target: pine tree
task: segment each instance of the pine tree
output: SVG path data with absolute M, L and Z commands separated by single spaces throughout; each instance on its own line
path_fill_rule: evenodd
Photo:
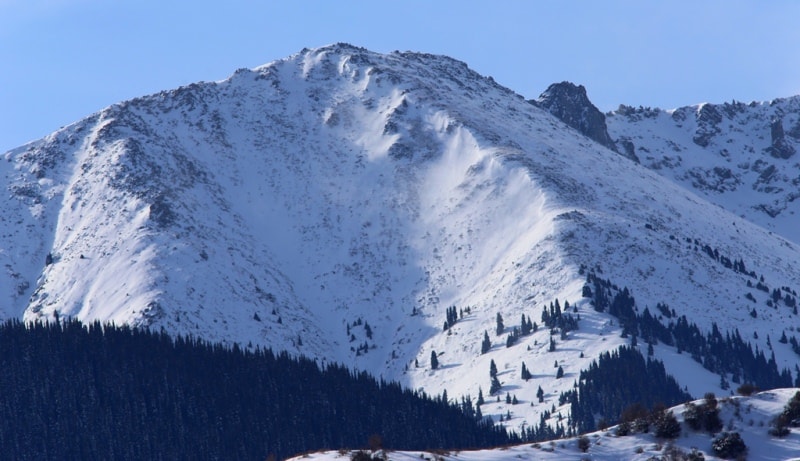
M 539 403 L 542 403 L 544 399 L 544 392 L 540 385 L 537 391 L 536 395 L 539 401 Z
M 438 359 L 437 355 L 435 351 L 431 351 L 431 357 L 430 361 L 431 369 L 434 370 L 438 369 L 439 365 Z
M 517 341 L 519 337 L 519 329 L 515 326 L 512 331 L 509 334 L 506 341 L 506 347 L 510 347 L 514 345 Z
M 483 395 L 482 390 L 479 386 L 479 391 L 478 398 L 476 403 L 478 407 L 484 404 L 485 402 L 484 396 Z
M 527 368 L 525 363 L 523 361 L 521 368 L 521 373 L 520 378 L 526 381 L 527 381 L 533 377 Z
M 521 323 L 520 330 L 521 328 L 521 334 L 522 336 L 526 336 L 530 334 L 532 330 L 532 325 L 529 320 L 528 320 L 524 314 L 522 314 Z
M 491 342 L 487 332 L 485 330 L 484 334 L 484 338 L 483 341 L 481 345 L 481 354 L 484 354 L 488 352 L 491 348 Z
M 444 330 L 447 330 L 455 324 L 458 320 L 458 309 L 454 305 L 447 308 L 446 315 L 446 319 L 444 325 Z M 463 316 L 463 310 L 462 312 L 462 318 Z
M 559 379 L 563 377 L 564 375 L 563 367 L 559 366 L 557 371 L 556 378 Z
M 490 362 L 490 377 L 494 378 L 495 377 L 497 376 L 498 371 L 495 363 L 493 359 Z
M 497 377 L 498 376 L 494 376 L 491 378 L 490 395 L 494 395 L 495 394 L 500 390 L 502 386 Z M 499 400 L 499 395 L 498 397 L 498 402 Z
M 498 311 L 496 318 L 496 335 L 499 335 L 498 336 L 502 334 L 504 330 L 504 325 L 502 316 Z

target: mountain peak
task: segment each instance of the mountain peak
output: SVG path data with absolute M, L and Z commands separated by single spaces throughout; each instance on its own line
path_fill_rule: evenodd
M 546 405 L 516 407 L 517 423 L 534 424 L 599 354 L 624 343 L 617 319 L 593 308 L 584 293 L 586 267 L 629 287 L 643 306 L 667 302 L 705 328 L 715 322 L 728 330 L 750 316 L 748 277 L 724 267 L 753 267 L 774 287 L 790 286 L 798 278 L 795 266 L 772 260 L 798 261 L 798 250 L 638 164 L 620 159 L 605 128 L 606 118 L 588 99 L 585 88 L 565 82 L 551 86 L 534 105 L 453 58 L 415 52 L 376 53 L 344 43 L 304 51 L 220 82 L 190 85 L 117 105 L 49 137 L 7 154 L 0 166 L 2 184 L 0 250 L 0 294 L 6 293 L 0 316 L 40 320 L 71 317 L 149 326 L 214 341 L 260 345 L 346 364 L 433 394 L 476 395 L 491 383 L 473 379 L 494 360 L 501 369 L 502 385 L 522 401 L 535 402 L 537 387 L 544 387 Z M 544 306 L 560 299 L 583 324 L 560 334 L 546 327 L 518 337 L 514 322 L 544 316 Z M 748 334 L 791 323 L 792 310 L 759 307 L 757 318 L 747 322 Z M 720 380 L 705 372 L 705 381 L 680 382 L 695 393 Z M 509 415 L 501 402 L 490 402 L 482 409 L 485 415 Z M 794 144 L 794 119 L 788 120 L 781 139 Z M 782 365 L 794 352 L 778 342 L 776 356 Z M 526 382 L 518 372 L 523 360 L 534 377 Z M 479 338 L 496 331 L 485 353 Z M 749 295 L 764 305 L 768 295 L 755 290 Z M 754 164 L 768 182 L 768 165 Z M 567 129 L 552 114 L 582 130 Z M 501 314 L 507 321 L 505 329 L 495 326 Z M 723 255 L 708 258 L 705 246 Z M 569 379 L 555 377 L 561 366 Z M 671 351 L 656 344 L 656 355 Z M 433 355 L 441 366 L 428 366 Z
M 617 151 L 616 147 L 607 130 L 604 114 L 589 100 L 585 87 L 581 85 L 576 85 L 567 81 L 552 84 L 533 102 L 538 106 L 548 111 L 568 125 L 591 139 L 608 148 Z

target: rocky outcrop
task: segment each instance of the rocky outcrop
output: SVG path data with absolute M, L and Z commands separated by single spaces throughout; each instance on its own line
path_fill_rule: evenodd
M 585 87 L 564 81 L 550 85 L 545 92 L 540 95 L 538 99 L 531 102 L 541 108 L 546 110 L 571 127 L 577 130 L 589 138 L 610 149 L 617 151 L 617 147 L 607 131 L 605 116 L 588 98 Z
M 692 140 L 696 145 L 703 147 L 708 147 L 711 139 L 721 131 L 719 126 L 723 118 L 716 105 L 710 104 L 702 104 L 696 114 L 697 122 L 697 128 Z
M 771 145 L 767 148 L 767 152 L 773 157 L 783 159 L 787 159 L 794 155 L 795 151 L 794 147 L 787 142 L 781 118 L 776 117 L 772 119 L 770 124 L 771 138 Z

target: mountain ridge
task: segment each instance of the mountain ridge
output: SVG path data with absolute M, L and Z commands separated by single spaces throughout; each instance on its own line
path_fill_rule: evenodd
M 730 211 L 775 232 L 796 243 L 800 240 L 794 216 L 798 213 L 797 186 L 800 182 L 796 173 L 797 161 L 794 155 L 800 142 L 800 97 L 794 96 L 761 103 L 754 102 L 747 104 L 735 101 L 722 104 L 703 104 L 666 111 L 659 109 L 622 106 L 607 117 L 609 133 L 626 144 L 642 160 L 642 164 Z
M 791 310 L 764 307 L 770 296 L 747 286 L 750 276 L 729 270 L 699 250 L 705 245 L 755 271 L 773 288 L 796 285 L 798 246 L 707 202 L 694 192 L 595 143 L 515 93 L 450 58 L 418 53 L 379 54 L 342 44 L 308 50 L 252 70 L 241 69 L 221 82 L 195 84 L 117 104 L 43 139 L 6 153 L 0 174 L 9 193 L 3 200 L 4 222 L 13 224 L 0 240 L 5 271 L 0 281 L 9 306 L 2 316 L 47 321 L 59 316 L 142 325 L 216 341 L 267 346 L 359 368 L 432 394 L 471 395 L 489 391 L 489 361 L 498 362 L 503 393 L 514 392 L 526 405 L 516 407 L 510 427 L 535 424 L 595 356 L 627 342 L 613 316 L 595 311 L 584 293 L 583 265 L 629 287 L 642 307 L 664 302 L 709 330 L 715 320 L 725 332 L 738 328 L 766 351 L 767 332 L 791 324 Z M 580 314 L 579 328 L 561 338 L 555 352 L 546 350 L 551 335 L 543 328 L 511 347 L 502 346 L 522 315 L 539 321 L 541 309 L 555 300 L 568 301 Z M 719 377 L 661 344 L 654 353 L 670 367 L 694 370 L 697 376 L 679 382 L 695 394 L 717 389 Z M 788 345 L 773 344 L 781 369 L 797 361 Z M 451 305 L 465 312 L 451 328 L 441 328 Z M 493 401 L 483 413 L 497 419 L 511 408 Z M 522 361 L 534 372 L 531 383 L 518 377 Z M 490 351 L 480 354 L 483 332 L 492 332 Z M 534 405 L 537 386 L 546 387 L 545 405 Z M 497 313 L 507 320 L 501 335 L 494 334 Z M 566 379 L 555 379 L 554 360 L 566 369 Z M 436 353 L 441 366 L 431 371 L 429 357 Z

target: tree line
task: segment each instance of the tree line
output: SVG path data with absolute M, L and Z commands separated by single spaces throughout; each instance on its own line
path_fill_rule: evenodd
M 716 324 L 712 322 L 711 331 L 704 333 L 697 325 L 684 315 L 678 317 L 664 304 L 657 305 L 658 310 L 666 320 L 666 324 L 646 308 L 640 314 L 634 298 L 627 288 L 620 289 L 608 280 L 603 279 L 589 271 L 583 291 L 583 296 L 591 299 L 595 309 L 601 312 L 607 312 L 619 319 L 623 337 L 637 338 L 651 345 L 662 343 L 676 348 L 679 353 L 688 353 L 697 362 L 710 371 L 720 375 L 723 389 L 728 387 L 728 376 L 733 383 L 751 383 L 762 389 L 790 387 L 794 384 L 790 370 L 786 369 L 779 370 L 773 352 L 768 358 L 765 352 L 744 339 L 737 329 L 723 333 Z

